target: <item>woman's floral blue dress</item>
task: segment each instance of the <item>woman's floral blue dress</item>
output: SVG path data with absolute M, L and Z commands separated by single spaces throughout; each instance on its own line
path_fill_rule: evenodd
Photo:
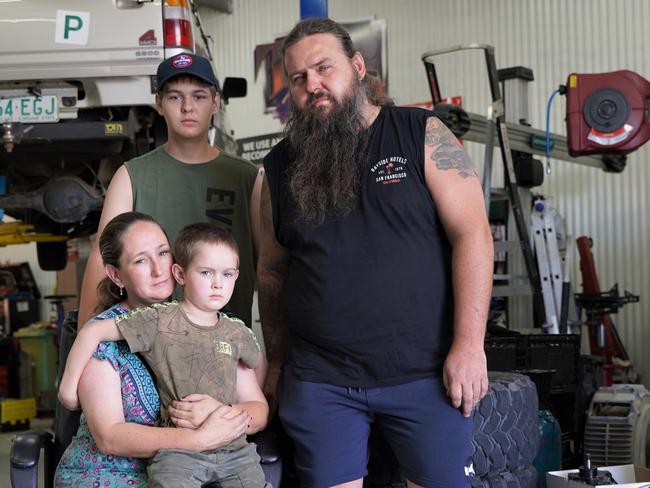
M 55 475 L 54 484 L 57 488 L 106 487 L 143 487 L 147 485 L 146 467 L 149 460 L 145 459 L 108 455 L 99 451 L 90 431 L 85 417 L 82 413 L 79 430 L 61 458 Z M 120 375 L 124 416 L 126 421 L 147 425 L 154 425 L 159 418 L 160 398 L 153 379 L 147 368 L 137 355 L 131 353 L 125 341 L 117 342 L 102 342 L 92 356 L 109 362 Z M 98 315 L 96 319 L 112 318 L 127 312 L 125 308 L 118 304 Z

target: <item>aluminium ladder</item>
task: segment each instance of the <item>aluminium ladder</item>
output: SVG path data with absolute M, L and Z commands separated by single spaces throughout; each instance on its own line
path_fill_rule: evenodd
M 523 254 L 527 275 L 532 293 L 534 311 L 534 321 L 536 326 L 549 328 L 549 318 L 546 317 L 542 284 L 530 241 L 528 228 L 525 221 L 522 207 L 521 198 L 518 191 L 513 159 L 508 134 L 508 129 L 505 119 L 504 103 L 502 99 L 494 53 L 494 47 L 486 44 L 467 44 L 439 50 L 429 51 L 422 55 L 432 97 L 434 107 L 441 102 L 442 98 L 434 63 L 430 60 L 435 56 L 467 50 L 483 50 L 487 67 L 487 71 L 492 101 L 488 112 L 487 129 L 485 142 L 485 152 L 483 182 L 483 188 L 487 212 L 490 207 L 492 160 L 494 145 L 494 133 L 497 135 L 504 167 L 504 174 L 505 186 L 515 222 L 519 241 L 519 246 Z

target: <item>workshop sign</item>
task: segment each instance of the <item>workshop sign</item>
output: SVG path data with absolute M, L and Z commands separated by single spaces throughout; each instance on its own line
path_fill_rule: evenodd
M 261 164 L 263 159 L 274 146 L 284 138 L 283 133 L 279 132 L 280 133 L 275 133 L 240 139 L 237 142 L 239 155 L 243 158 L 248 160 L 256 164 Z

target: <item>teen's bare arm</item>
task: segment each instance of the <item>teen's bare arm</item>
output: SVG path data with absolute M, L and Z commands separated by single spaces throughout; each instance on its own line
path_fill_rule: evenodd
M 425 140 L 425 179 L 452 247 L 452 276 L 455 310 L 453 344 L 444 364 L 443 379 L 452 403 L 456 407 L 461 407 L 464 415 L 469 416 L 473 407 L 486 394 L 488 385 L 486 362 L 484 351 L 484 337 L 492 285 L 493 261 L 493 242 L 485 208 L 482 190 L 467 154 L 458 141 L 438 118 L 430 117 L 427 122 Z
M 248 427 L 249 419 L 245 412 L 234 413 L 232 408 L 222 405 L 212 411 L 198 429 L 166 428 L 147 426 L 125 421 L 123 411 L 121 387 L 119 375 L 108 362 L 93 358 L 84 370 L 79 386 L 79 397 L 91 432 L 99 448 L 103 453 L 131 457 L 152 457 L 158 450 L 166 448 L 199 451 L 209 450 L 221 447 L 242 435 Z
M 98 303 L 97 288 L 100 281 L 106 276 L 99 251 L 98 239 L 107 223 L 115 216 L 133 210 L 133 199 L 131 181 L 126 168 L 123 164 L 116 172 L 112 178 L 106 194 L 98 228 L 85 269 L 82 285 L 78 317 L 78 329 L 94 315 Z
M 91 358 L 100 341 L 109 341 L 122 339 L 122 337 L 113 319 L 107 319 L 105 320 L 100 320 L 87 324 L 79 331 L 68 355 L 64 373 L 59 386 L 58 397 L 63 406 L 68 409 L 73 410 L 79 408 L 79 402 L 77 392 L 80 379 L 85 368 Z
M 276 386 L 284 356 L 284 324 L 281 307 L 281 293 L 287 269 L 288 253 L 276 240 L 273 225 L 271 198 L 266 176 L 263 181 L 261 197 L 260 242 L 260 252 L 257 269 L 259 309 L 268 364 L 267 378 L 264 387 L 264 392 L 269 402 L 270 411 L 272 416 L 277 405 L 276 394 Z

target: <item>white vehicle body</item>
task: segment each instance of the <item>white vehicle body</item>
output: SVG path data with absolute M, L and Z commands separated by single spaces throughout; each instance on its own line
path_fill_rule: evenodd
M 157 89 L 155 76 L 158 64 L 164 59 L 180 52 L 194 52 L 210 57 L 195 9 L 190 0 L 56 0 L 23 0 L 18 2 L 0 2 L 0 181 L 4 176 L 5 192 L 0 197 L 0 206 L 7 214 L 33 224 L 40 230 L 71 236 L 94 233 L 106 186 L 115 170 L 123 161 L 148 151 L 166 139 L 164 122 L 153 109 Z M 231 151 L 236 146 L 223 127 L 223 117 L 216 117 L 212 136 L 215 143 Z M 238 80 L 236 91 L 222 96 L 242 96 L 245 91 L 245 80 Z

